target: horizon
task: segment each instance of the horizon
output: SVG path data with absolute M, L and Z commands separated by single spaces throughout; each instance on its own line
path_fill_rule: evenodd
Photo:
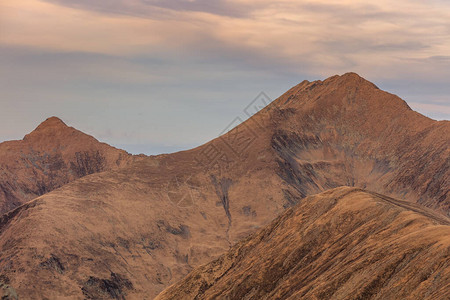
M 165 151 L 163 150 L 159 152 L 153 153 L 146 153 L 142 151 L 140 153 L 138 149 L 142 149 L 147 145 L 134 145 L 126 144 L 127 149 L 119 145 L 110 144 L 106 141 L 100 140 L 94 135 L 83 131 L 76 127 L 69 124 L 63 119 L 58 116 L 50 116 L 46 118 L 36 125 L 33 129 L 23 135 L 28 134 L 39 127 L 42 124 L 51 119 L 55 118 L 61 122 L 66 126 L 74 128 L 84 133 L 92 136 L 100 142 L 106 143 L 116 148 L 127 151 L 129 153 L 135 155 L 150 155 L 169 154 L 181 151 L 189 150 L 209 142 L 215 138 L 220 136 L 226 132 L 226 131 L 230 130 L 244 121 L 251 118 L 254 114 L 250 116 L 246 113 L 244 108 L 241 114 L 235 118 L 234 118 L 232 122 L 228 124 L 227 128 L 220 131 L 220 133 L 203 142 L 199 144 L 192 145 L 182 148 L 174 148 L 169 146 L 165 148 L 160 146 L 159 145 L 159 150 L 164 149 L 168 149 Z M 262 104 L 265 106 L 269 105 L 272 101 L 274 101 L 279 98 L 271 99 L 262 91 L 256 98 L 251 101 L 251 103 L 255 104 L 259 104 L 259 110 L 263 108 Z M 355 74 L 363 79 L 368 81 L 367 79 L 354 72 L 346 72 L 348 73 L 332 75 L 326 79 L 336 76 L 343 76 L 347 74 Z M 234 125 L 237 117 L 240 122 Z M 321 80 L 309 81 L 311 82 L 320 81 L 324 81 L 325 79 Z M 419 112 L 420 114 L 428 118 L 433 119 L 429 117 Z M 449 121 L 447 120 L 440 120 L 432 119 L 438 121 Z M 410 106 L 411 109 L 417 112 L 415 109 Z M 410 105 L 405 101 L 408 106 Z M 388 93 L 390 91 L 384 91 Z M 256 107 L 254 104 L 252 107 Z M 21 140 L 22 138 L 16 139 Z M 248 104 L 247 108 L 250 106 Z M 0 141 L 1 143 L 5 141 Z M 401 96 L 400 99 L 405 100 L 401 98 Z
M 394 4 L 384 1 L 377 3 L 345 1 L 337 4 L 329 0 L 317 2 L 303 1 L 211 1 L 206 5 L 201 1 L 114 1 L 25 0 L 20 2 L 8 1 L 0 3 L 0 104 L 0 141 L 20 139 L 49 116 L 57 116 L 72 126 L 95 137 L 99 140 L 132 153 L 157 154 L 188 149 L 206 142 L 217 136 L 237 116 L 246 117 L 242 110 L 263 91 L 272 100 L 303 80 L 315 81 L 352 71 L 375 84 L 381 89 L 399 96 L 414 110 L 435 120 L 450 120 L 450 2 L 435 0 L 426 3 L 410 0 L 402 0 Z

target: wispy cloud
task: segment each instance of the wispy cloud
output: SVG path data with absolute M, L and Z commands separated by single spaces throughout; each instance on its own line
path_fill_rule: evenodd
M 103 13 L 124 14 L 146 18 L 161 18 L 165 15 L 170 15 L 170 11 L 185 11 L 204 12 L 218 15 L 234 17 L 243 17 L 248 15 L 253 9 L 258 7 L 258 4 L 248 2 L 240 1 L 210 0 L 130 0 L 126 1 L 120 0 L 112 0 L 108 1 L 100 0 L 81 0 L 76 2 L 68 0 L 46 0 L 49 2 L 75 8 L 95 11 Z
M 391 67 L 393 62 L 401 63 L 403 58 L 444 58 L 450 51 L 450 5 L 442 4 L 448 10 L 426 3 L 410 1 L 399 1 L 395 3 L 383 1 L 372 4 L 350 1 L 339 2 L 329 1 L 205 1 L 160 0 L 148 1 L 139 0 L 129 1 L 80 1 L 54 0 L 47 2 L 32 0 L 25 0 L 3 5 L 2 43 L 55 49 L 63 51 L 80 51 L 119 55 L 147 54 L 176 49 L 184 53 L 203 53 L 207 55 L 228 56 L 235 54 L 237 59 L 245 59 L 255 64 L 278 64 L 285 68 L 307 67 L 312 72 L 323 74 L 336 72 L 344 68 L 355 67 L 365 70 L 370 68 Z

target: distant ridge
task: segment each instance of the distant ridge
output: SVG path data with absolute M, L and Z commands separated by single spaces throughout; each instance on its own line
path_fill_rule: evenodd
M 122 150 L 116 149 L 106 144 L 99 142 L 94 138 L 66 125 L 62 120 L 56 117 L 50 117 L 43 122 L 34 130 L 20 141 L 12 141 L 0 143 L 0 183 L 0 213 L 6 212 L 36 197 L 58 188 L 71 181 L 89 174 L 113 169 L 128 163 L 132 156 Z

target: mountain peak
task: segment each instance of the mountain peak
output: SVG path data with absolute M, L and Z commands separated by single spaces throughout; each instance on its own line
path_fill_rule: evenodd
M 381 103 L 383 99 L 387 101 L 392 101 L 392 95 L 388 97 L 388 93 L 382 94 L 378 93 L 382 91 L 374 84 L 354 72 L 349 72 L 341 75 L 334 75 L 323 80 L 309 81 L 305 80 L 290 89 L 277 100 L 280 104 L 284 105 L 290 102 L 290 105 L 297 105 L 294 103 L 308 103 L 311 105 L 316 105 L 321 109 L 326 109 L 329 105 L 348 106 L 352 105 L 355 109 L 362 105 L 361 102 L 367 102 L 370 97 L 372 104 Z M 394 102 L 400 102 L 404 105 L 403 100 L 399 99 L 401 101 L 393 101 Z M 345 98 L 347 101 L 340 101 Z
M 57 117 L 53 116 L 48 118 L 39 125 L 38 125 L 36 129 L 34 130 L 29 134 L 24 137 L 24 140 L 28 139 L 31 136 L 41 136 L 42 134 L 47 135 L 57 133 L 69 128 L 62 120 Z
M 53 116 L 48 118 L 39 125 L 34 131 L 44 131 L 42 130 L 49 131 L 49 130 L 52 131 L 64 129 L 69 127 L 60 119 L 57 117 Z
M 347 73 L 340 75 L 335 75 L 330 77 L 323 81 L 323 83 L 327 84 L 328 83 L 337 83 L 342 86 L 368 84 L 377 89 L 379 89 L 376 85 L 369 81 L 364 78 L 358 74 L 354 72 L 347 72 Z
M 60 127 L 68 127 L 60 118 L 53 116 L 48 118 L 40 124 L 37 128 Z
M 359 79 L 363 79 L 366 80 L 363 77 L 358 74 L 354 72 L 348 72 L 340 76 L 342 78 Z
M 376 85 L 362 77 L 354 72 L 348 72 L 341 75 L 334 75 L 323 80 L 307 81 L 306 79 L 286 92 L 286 95 L 297 94 L 301 91 L 307 90 L 310 91 L 317 88 L 322 89 L 326 88 L 336 90 L 341 89 L 345 89 L 351 87 L 359 87 L 364 86 L 378 90 L 380 89 Z

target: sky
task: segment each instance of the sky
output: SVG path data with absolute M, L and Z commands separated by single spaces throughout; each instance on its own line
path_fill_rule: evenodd
M 304 80 L 322 80 L 336 74 L 355 72 L 384 89 L 401 97 L 415 110 L 435 120 L 450 120 L 450 1 L 438 0 L 422 1 L 404 0 L 354 1 L 230 0 L 0 0 L 0 141 L 20 139 L 48 117 L 57 115 L 66 123 L 103 141 L 132 153 L 157 154 L 192 148 L 215 137 L 237 117 L 245 119 L 244 108 L 263 91 L 273 100 L 293 86 Z

